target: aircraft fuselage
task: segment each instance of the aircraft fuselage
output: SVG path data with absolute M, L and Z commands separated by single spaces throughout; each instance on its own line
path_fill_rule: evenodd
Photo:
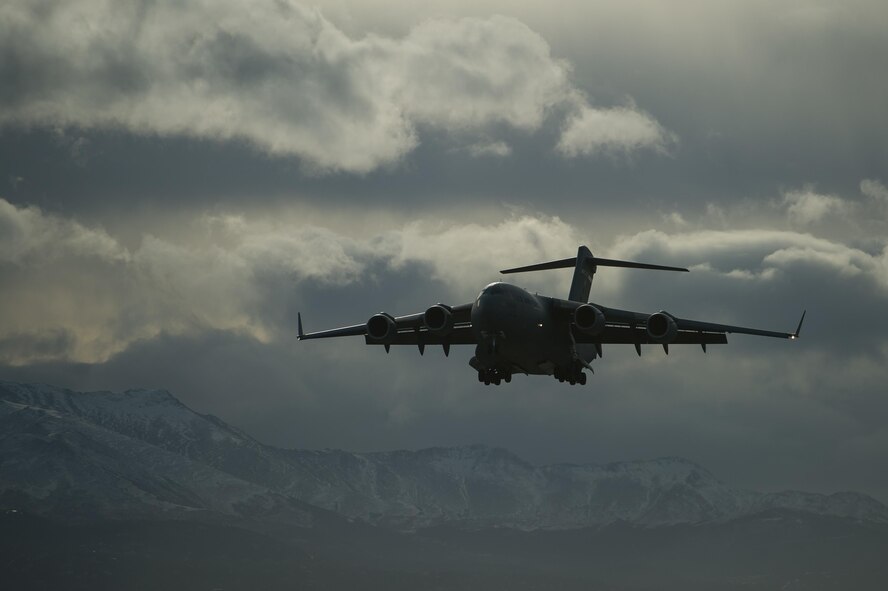
M 481 372 L 488 371 L 492 380 L 497 376 L 504 378 L 512 373 L 542 374 L 547 375 L 555 373 L 560 368 L 567 372 L 573 369 L 574 357 L 569 325 L 554 319 L 552 298 L 533 294 L 519 287 L 505 283 L 493 283 L 484 288 L 473 304 L 471 312 L 472 328 L 478 343 L 471 365 Z

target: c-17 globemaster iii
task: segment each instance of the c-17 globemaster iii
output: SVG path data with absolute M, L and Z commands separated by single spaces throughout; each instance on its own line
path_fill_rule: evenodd
M 452 345 L 476 345 L 475 354 L 468 363 L 478 372 L 478 380 L 489 385 L 510 382 L 515 373 L 553 376 L 561 382 L 586 384 L 585 368 L 592 371 L 591 362 L 601 356 L 604 344 L 631 344 L 641 356 L 641 344 L 660 344 L 668 355 L 670 345 L 699 344 L 705 353 L 707 345 L 727 343 L 727 332 L 790 339 L 798 338 L 804 317 L 804 311 L 795 332 L 785 333 L 683 319 L 664 311 L 649 314 L 611 308 L 588 302 L 592 281 L 598 267 L 602 266 L 687 272 L 689 269 L 594 257 L 586 246 L 580 246 L 576 257 L 503 270 L 503 274 L 573 267 L 574 272 L 568 298 L 562 299 L 534 294 L 511 284 L 496 282 L 485 287 L 473 302 L 455 306 L 437 303 L 420 313 L 396 317 L 383 312 L 372 316 L 366 323 L 305 334 L 298 314 L 298 340 L 346 336 L 364 336 L 367 344 L 384 346 L 387 353 L 392 345 L 414 345 L 422 355 L 427 345 L 440 345 L 447 356 Z

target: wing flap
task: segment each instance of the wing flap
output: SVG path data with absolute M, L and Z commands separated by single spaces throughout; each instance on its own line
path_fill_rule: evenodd
M 477 340 L 472 331 L 470 325 L 455 326 L 449 333 L 443 335 L 430 332 L 424 329 L 400 331 L 388 341 L 381 341 L 373 340 L 365 335 L 365 342 L 369 345 L 446 345 L 477 344 Z

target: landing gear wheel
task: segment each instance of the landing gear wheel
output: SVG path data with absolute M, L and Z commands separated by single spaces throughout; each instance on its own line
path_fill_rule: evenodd
M 585 385 L 587 382 L 587 377 L 585 373 L 580 373 L 578 381 L 580 385 Z

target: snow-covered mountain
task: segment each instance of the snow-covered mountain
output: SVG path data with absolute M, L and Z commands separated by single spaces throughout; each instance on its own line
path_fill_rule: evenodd
M 0 503 L 10 508 L 25 508 L 37 513 L 76 521 L 98 517 L 117 518 L 143 518 L 152 517 L 214 519 L 256 517 L 275 518 L 294 525 L 310 525 L 310 513 L 295 505 L 291 498 L 244 476 L 244 467 L 259 454 L 241 450 L 251 446 L 259 453 L 263 447 L 222 424 L 193 412 L 168 393 L 160 391 L 134 390 L 121 393 L 77 393 L 53 387 L 0 382 Z
M 156 516 L 205 519 L 242 518 L 307 527 L 312 524 L 314 506 L 371 523 L 409 529 L 444 524 L 473 528 L 569 529 L 623 522 L 647 526 L 726 521 L 777 508 L 888 524 L 888 508 L 869 496 L 851 492 L 823 495 L 790 491 L 769 494 L 731 489 L 704 468 L 680 457 L 599 465 L 532 465 L 505 450 L 478 445 L 462 447 L 360 454 L 335 450 L 284 450 L 267 446 L 210 415 L 197 414 L 167 392 L 155 390 L 80 393 L 50 386 L 0 382 L 0 508 L 13 508 L 73 520 L 96 517 L 125 518 Z

